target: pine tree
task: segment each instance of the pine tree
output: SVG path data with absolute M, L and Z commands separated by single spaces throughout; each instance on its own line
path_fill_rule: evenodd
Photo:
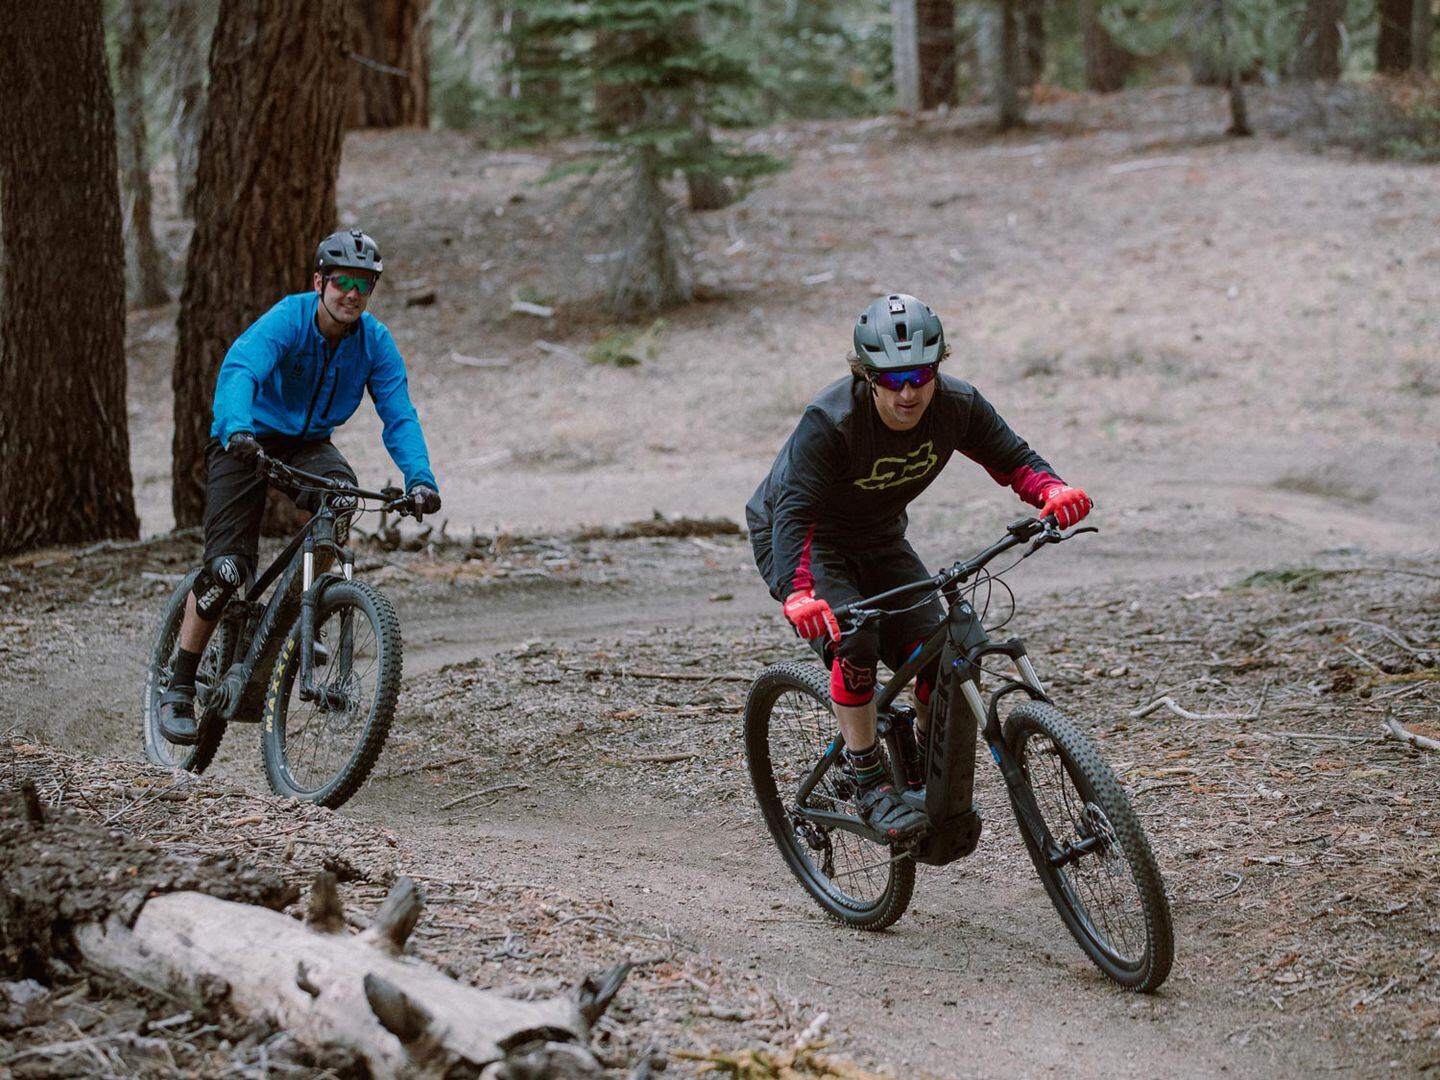
M 1227 87 L 1231 109 L 1231 125 L 1226 133 L 1244 137 L 1252 134 L 1241 78 L 1264 58 L 1269 28 L 1274 20 L 1276 3 L 1272 0 L 1112 0 L 1101 13 L 1106 28 L 1122 46 L 1142 55 L 1155 55 L 1179 40 L 1191 53 L 1219 66 L 1220 82 Z
M 690 299 L 689 274 L 664 181 L 674 176 L 704 177 L 711 195 L 717 182 L 742 186 L 782 166 L 770 156 L 748 152 L 714 135 L 710 117 L 720 90 L 755 85 L 743 50 L 718 40 L 721 27 L 739 24 L 748 14 L 742 0 L 521 0 L 523 38 L 511 50 L 520 65 L 526 56 L 555 56 L 553 65 L 520 71 L 524 82 L 555 81 L 560 90 L 550 101 L 549 123 L 560 130 L 578 130 L 595 137 L 595 149 L 578 168 L 615 179 L 623 212 L 611 217 L 621 257 L 613 262 L 605 293 L 607 307 L 620 315 L 656 309 Z

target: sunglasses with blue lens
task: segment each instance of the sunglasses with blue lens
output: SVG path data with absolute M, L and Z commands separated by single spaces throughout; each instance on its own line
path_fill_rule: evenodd
M 933 381 L 938 373 L 938 363 L 915 368 L 891 371 L 876 371 L 871 373 L 871 379 L 874 384 L 893 392 L 900 392 L 907 384 L 919 388 Z

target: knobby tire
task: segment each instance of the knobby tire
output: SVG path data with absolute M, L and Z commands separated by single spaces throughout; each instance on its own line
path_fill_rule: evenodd
M 1007 746 L 1016 757 L 1054 840 L 1061 846 L 1089 843 L 1094 848 L 1063 866 L 1053 865 L 1013 799 L 1012 803 L 1024 842 L 1047 892 L 1065 924 L 1088 957 L 1106 976 L 1128 990 L 1148 993 L 1158 988 L 1169 974 L 1174 954 L 1173 926 L 1162 879 L 1144 831 L 1116 777 L 1089 738 L 1055 707 L 1041 701 L 1020 703 L 1007 717 L 1004 730 Z
M 324 587 L 315 607 L 315 636 L 332 650 L 328 666 L 315 667 L 315 682 L 331 686 L 338 675 L 340 627 L 348 611 L 356 640 L 366 654 L 355 659 L 344 690 L 356 703 L 339 712 L 299 698 L 301 635 L 298 616 L 278 654 L 267 691 L 262 727 L 262 757 L 267 778 L 274 793 L 332 808 L 342 805 L 363 785 L 380 754 L 392 722 L 402 674 L 402 646 L 399 621 L 387 597 L 364 582 L 334 581 Z M 344 758 L 338 768 L 319 770 L 320 778 L 305 775 L 304 757 L 318 756 L 320 740 L 332 735 Z
M 915 883 L 915 863 L 900 848 L 875 843 L 840 829 L 811 833 L 820 848 L 801 838 L 789 810 L 802 780 L 821 759 L 838 731 L 831 709 L 828 674 L 811 663 L 787 662 L 768 667 L 751 686 L 745 710 L 745 744 L 750 775 L 763 818 L 786 863 L 807 893 L 827 914 L 850 927 L 880 931 L 900 919 L 910 903 Z M 853 788 L 835 766 L 828 770 L 809 797 L 806 806 L 855 814 Z

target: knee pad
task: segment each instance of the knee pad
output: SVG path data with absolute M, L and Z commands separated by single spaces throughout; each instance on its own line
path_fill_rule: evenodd
M 841 706 L 856 707 L 865 705 L 873 698 L 876 675 L 875 666 L 866 666 L 841 655 L 833 663 L 831 669 L 831 696 L 833 701 Z
M 352 513 L 358 505 L 358 497 L 350 494 L 335 493 L 330 497 L 330 505 L 335 512 L 334 537 L 336 543 L 341 546 L 346 546 L 349 537 Z M 355 483 L 350 477 L 342 474 L 331 474 L 330 478 L 348 484 Z
M 245 578 L 245 567 L 241 558 L 233 555 L 221 555 L 213 558 L 201 569 L 192 588 L 198 614 L 208 622 L 216 619 Z

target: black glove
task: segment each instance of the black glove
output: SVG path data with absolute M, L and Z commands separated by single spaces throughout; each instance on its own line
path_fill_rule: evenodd
M 252 468 L 263 451 L 261 446 L 250 432 L 237 432 L 230 437 L 226 449 L 239 463 Z
M 424 483 L 418 483 L 410 489 L 408 496 L 417 515 L 437 513 L 441 508 L 441 498 L 438 492 L 432 487 Z

